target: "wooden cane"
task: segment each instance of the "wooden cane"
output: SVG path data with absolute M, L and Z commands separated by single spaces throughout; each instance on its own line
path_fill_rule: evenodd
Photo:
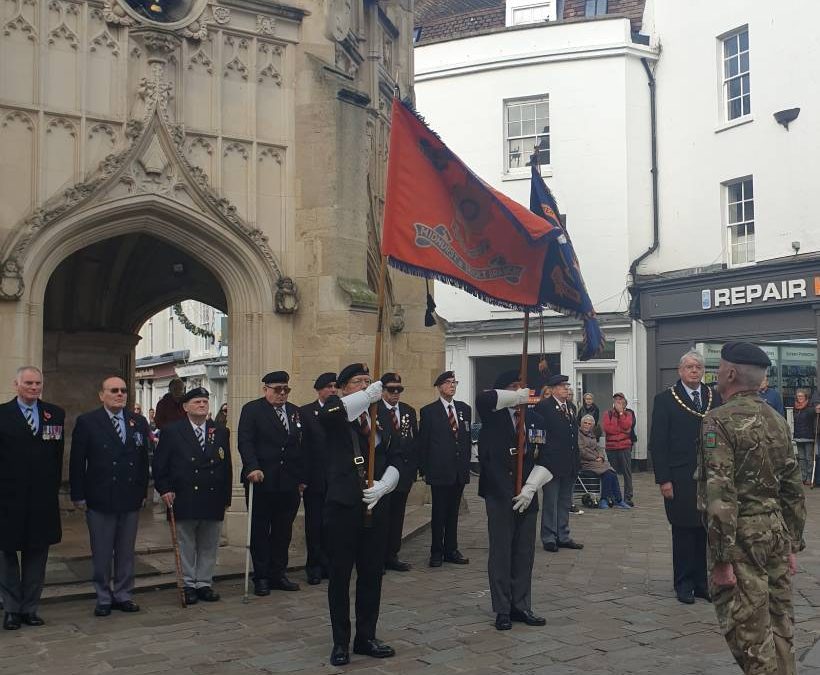
M 169 509 L 170 518 L 169 522 L 173 547 L 175 556 L 176 572 L 176 583 L 181 607 L 186 609 L 187 605 L 185 599 L 181 561 L 177 536 L 173 503 Z
M 247 517 L 247 529 L 246 546 L 245 565 L 244 588 L 244 594 L 242 600 L 243 604 L 249 603 L 249 597 L 248 593 L 249 589 L 250 552 L 251 538 L 251 525 L 253 505 L 254 486 L 254 482 L 249 480 L 248 512 Z

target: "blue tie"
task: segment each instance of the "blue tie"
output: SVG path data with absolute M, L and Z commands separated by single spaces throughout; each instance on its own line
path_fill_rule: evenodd
M 125 437 L 124 430 L 122 425 L 121 420 L 118 416 L 112 416 L 111 419 L 115 430 L 122 443 L 125 443 Z
M 692 395 L 694 406 L 699 413 L 702 409 L 702 404 L 700 395 L 700 391 L 695 390 Z

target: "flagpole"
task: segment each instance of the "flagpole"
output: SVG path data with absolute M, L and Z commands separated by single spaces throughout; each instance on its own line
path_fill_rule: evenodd
M 377 329 L 375 340 L 374 367 L 372 372 L 373 378 L 381 376 L 381 360 L 384 314 L 387 257 L 382 254 L 379 269 L 377 305 Z M 375 456 L 378 403 L 373 403 L 369 408 L 370 425 L 367 477 L 367 486 L 372 487 L 374 483 Z M 369 524 L 372 511 L 366 510 L 365 524 Z
M 526 418 L 527 404 L 519 405 L 519 418 L 516 463 L 516 495 L 521 493 L 523 483 L 523 463 L 526 440 Z M 521 379 L 521 386 L 527 388 L 528 350 L 529 316 L 529 311 L 525 309 L 523 328 L 523 343 L 520 375 Z

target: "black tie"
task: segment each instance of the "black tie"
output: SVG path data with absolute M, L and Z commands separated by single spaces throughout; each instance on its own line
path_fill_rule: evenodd
M 694 390 L 692 396 L 695 408 L 699 413 L 702 409 L 702 404 L 700 395 L 700 391 Z

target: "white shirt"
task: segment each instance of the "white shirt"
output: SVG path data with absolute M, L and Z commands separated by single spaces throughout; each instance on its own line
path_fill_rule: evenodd
M 690 399 L 694 404 L 694 394 L 696 391 L 700 397 L 700 384 L 697 389 L 693 389 L 688 386 L 682 382 L 682 384 L 688 395 Z M 703 401 L 700 403 L 703 404 Z
M 190 424 L 195 431 L 198 427 L 202 434 L 203 439 L 207 440 L 206 429 L 207 420 L 203 421 L 202 425 L 198 425 L 194 423 L 189 419 Z
M 395 417 L 399 426 L 401 422 L 400 415 L 399 406 L 398 404 L 394 406 L 390 405 L 386 401 L 382 400 L 383 403 L 388 411 L 392 413 Z
M 454 403 L 455 403 L 455 400 L 449 402 L 445 399 L 442 397 L 440 397 L 440 400 L 444 407 L 445 407 L 445 411 L 449 414 L 449 410 L 452 405 L 453 410 L 453 414 L 456 415 L 456 411 Z

